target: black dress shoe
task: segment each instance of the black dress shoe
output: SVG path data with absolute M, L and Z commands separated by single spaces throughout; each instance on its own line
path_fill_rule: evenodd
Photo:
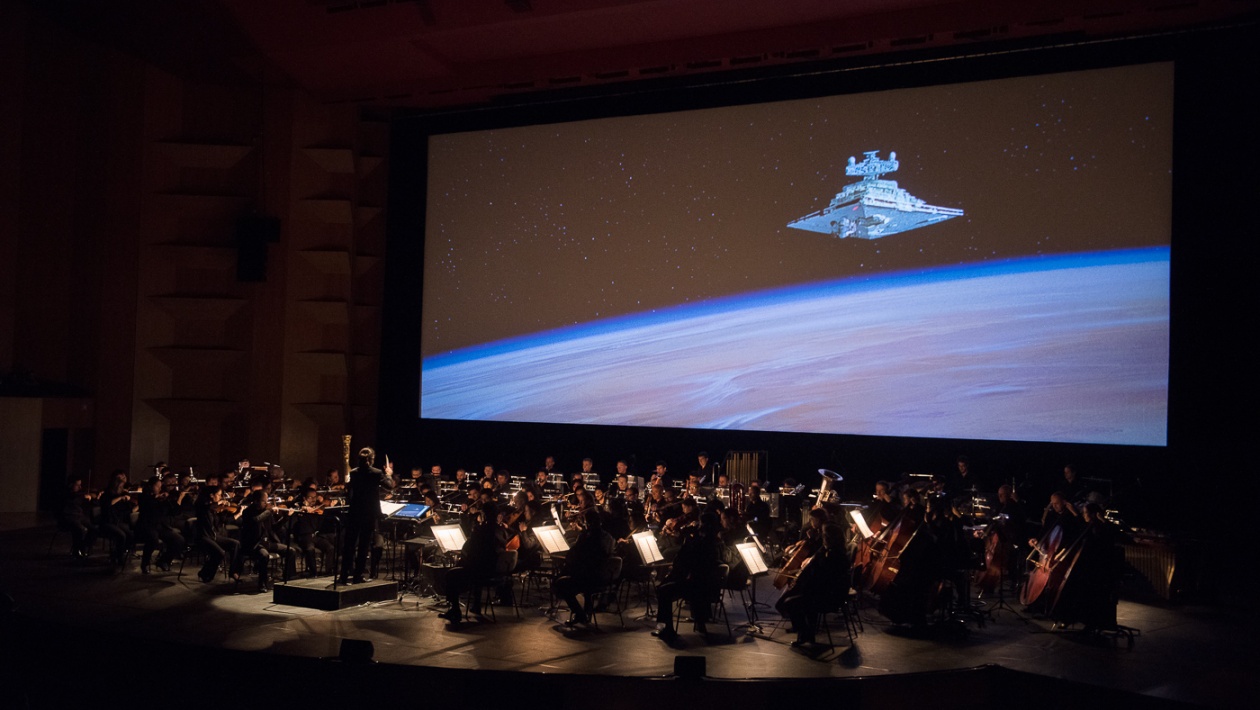
M 151 574 L 149 565 L 142 564 L 140 567 L 140 571 L 142 575 L 147 575 Z
M 440 614 L 438 616 L 452 623 L 460 623 L 462 616 L 458 608 L 452 607 L 452 608 Z
M 668 644 L 673 643 L 678 637 L 678 635 L 672 628 L 667 627 L 655 630 L 651 632 L 651 635 L 658 638 Z
M 798 638 L 789 644 L 793 648 L 798 648 L 812 645 L 816 642 L 812 639 L 806 639 Z
M 368 580 L 361 576 L 355 576 L 350 582 L 350 584 L 354 584 L 356 585 L 361 584 L 365 584 Z

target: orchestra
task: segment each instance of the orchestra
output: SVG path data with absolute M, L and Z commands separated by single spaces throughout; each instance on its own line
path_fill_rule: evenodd
M 99 538 L 108 545 L 110 566 L 116 573 L 140 556 L 140 573 L 171 571 L 172 565 L 194 552 L 203 562 L 197 577 L 209 585 L 222 573 L 237 587 L 250 564 L 260 592 L 272 589 L 273 565 L 283 581 L 335 575 L 338 584 L 369 584 L 374 578 L 400 579 L 393 559 L 409 561 L 404 578 L 423 567 L 442 572 L 431 586 L 452 626 L 480 614 L 482 595 L 467 593 L 496 578 L 493 597 L 499 604 L 522 604 L 512 580 L 536 573 L 550 585 L 551 610 L 568 608 L 568 626 L 586 625 L 611 556 L 620 558 L 621 579 L 639 584 L 658 625 L 655 635 L 672 644 L 677 638 L 676 605 L 685 601 L 697 632 L 704 633 L 720 589 L 755 589 L 761 576 L 777 597 L 762 605 L 777 610 L 796 647 L 816 642 L 818 614 L 835 613 L 851 593 L 892 624 L 921 628 L 956 616 L 985 601 L 1018 597 L 1024 608 L 1059 625 L 1081 624 L 1088 629 L 1114 628 L 1120 532 L 1071 467 L 1065 467 L 1060 487 L 1032 513 L 1012 480 L 989 490 L 963 456 L 956 461 L 958 473 L 942 476 L 909 474 L 877 481 L 864 499 L 844 500 L 839 473 L 820 469 L 823 480 L 811 494 L 806 483 L 741 480 L 700 454 L 697 469 L 676 484 L 658 461 L 641 496 L 640 480 L 625 458 L 617 461 L 616 474 L 606 482 L 595 472 L 591 457 L 566 482 L 554 459 L 548 456 L 542 468 L 524 477 L 487 465 L 479 480 L 462 467 L 415 466 L 398 482 L 387 456 L 381 469 L 371 446 L 359 449 L 356 468 L 328 468 L 324 476 L 290 480 L 278 465 L 253 466 L 243 457 L 234 467 L 199 480 L 191 467 L 177 475 L 164 465 L 138 487 L 116 470 L 101 493 L 70 480 L 58 515 L 58 528 L 71 534 L 71 555 L 87 559 Z M 433 526 L 458 524 L 465 534 L 463 549 L 442 551 L 433 543 Z M 416 519 L 392 518 L 381 503 L 419 503 L 424 513 Z M 540 527 L 557 527 L 568 550 L 546 548 Z M 744 542 L 755 542 L 764 565 L 751 569 Z M 382 572 L 383 552 L 411 543 L 407 553 L 394 556 Z M 645 534 L 660 557 L 650 556 L 639 543 Z

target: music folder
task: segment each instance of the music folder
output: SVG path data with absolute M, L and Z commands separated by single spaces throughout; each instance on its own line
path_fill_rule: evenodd
M 760 551 L 755 543 L 746 542 L 736 544 L 735 546 L 751 576 L 768 572 L 768 567 Z
M 665 561 L 658 545 L 654 534 L 648 530 L 631 535 L 644 565 L 649 565 Z
M 850 511 L 850 515 L 857 526 L 863 538 L 869 538 L 874 534 L 865 520 L 860 510 L 855 509 Z
M 562 531 L 556 526 L 541 526 L 533 530 L 540 544 L 549 555 L 553 555 L 566 552 L 570 549 Z
M 460 525 L 456 524 L 433 526 L 432 530 L 435 538 L 439 546 L 444 553 L 457 552 L 461 551 L 467 539 L 465 534 Z

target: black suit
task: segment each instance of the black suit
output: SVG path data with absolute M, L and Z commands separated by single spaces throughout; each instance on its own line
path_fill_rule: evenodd
M 350 577 L 352 571 L 356 579 L 363 577 L 369 553 L 375 540 L 377 521 L 380 515 L 380 494 L 382 488 L 393 488 L 392 480 L 385 477 L 383 471 L 369 465 L 362 465 L 352 471 L 347 487 L 348 510 L 345 522 L 345 533 L 341 574 L 343 580 Z

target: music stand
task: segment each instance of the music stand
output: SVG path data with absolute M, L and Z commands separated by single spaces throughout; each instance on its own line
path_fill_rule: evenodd
M 657 566 L 664 561 L 664 559 L 654 534 L 650 531 L 645 531 L 636 533 L 631 536 L 642 561 L 645 566 Z
M 447 555 L 461 552 L 468 539 L 459 523 L 433 526 L 432 531 L 441 551 Z
M 752 634 L 761 631 L 756 610 L 757 603 L 756 594 L 756 588 L 757 580 L 768 575 L 769 568 L 765 561 L 764 552 L 760 542 L 754 535 L 753 542 L 736 543 L 735 547 L 749 573 L 750 578 L 749 589 L 749 598 L 745 609 L 747 618 L 747 628 Z
M 649 530 L 632 534 L 631 538 L 644 565 L 651 575 L 653 570 L 663 567 L 666 563 L 661 552 L 654 533 Z M 644 591 L 643 596 L 647 599 L 647 603 L 644 616 L 639 619 L 655 618 L 655 613 L 653 609 L 651 596 Z

